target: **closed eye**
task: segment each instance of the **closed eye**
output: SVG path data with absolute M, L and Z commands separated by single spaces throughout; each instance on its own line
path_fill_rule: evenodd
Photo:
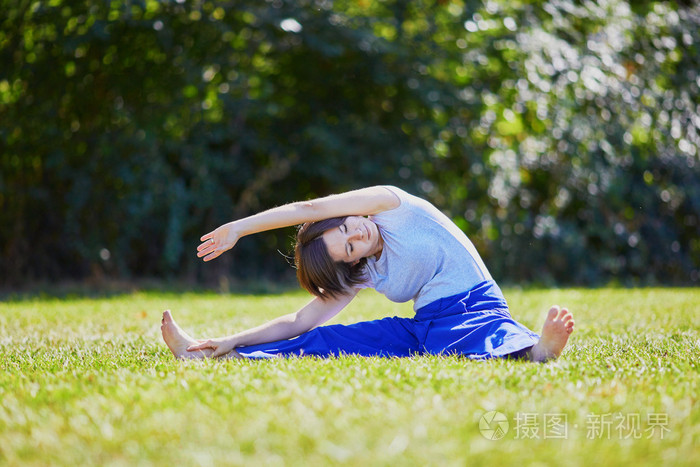
M 350 256 L 353 249 L 352 245 L 350 243 L 346 243 L 346 256 Z M 342 234 L 343 233 L 347 235 L 348 229 L 347 231 L 347 226 L 343 223 L 339 228 Z

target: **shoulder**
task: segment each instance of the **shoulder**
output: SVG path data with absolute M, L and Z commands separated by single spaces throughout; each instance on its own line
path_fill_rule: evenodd
M 379 191 L 383 192 L 383 196 L 386 202 L 387 209 L 385 210 L 390 210 L 398 208 L 405 204 L 411 196 L 411 195 L 402 189 L 398 187 L 391 185 L 380 185 L 373 188 Z
M 379 185 L 372 188 L 379 194 L 384 198 L 387 205 L 391 209 L 399 207 L 402 203 L 404 196 L 409 195 L 405 191 L 395 186 L 391 185 Z
M 391 185 L 382 185 L 381 188 L 392 194 L 396 202 L 394 208 L 402 208 L 399 210 L 414 210 L 421 211 L 433 209 L 436 209 L 432 203 L 425 199 L 412 194 L 398 187 Z
M 392 185 L 375 185 L 347 192 L 341 195 L 334 195 L 350 202 L 354 206 L 363 206 L 362 215 L 375 215 L 387 211 L 393 210 L 407 204 L 409 204 L 414 200 L 419 199 L 400 188 Z M 360 213 L 353 213 L 356 215 Z
M 373 215 L 372 218 L 380 226 L 385 229 L 401 224 L 402 225 L 407 222 L 412 222 L 417 206 L 421 199 L 412 195 L 400 188 L 392 185 L 382 185 L 377 187 L 384 191 L 388 203 L 387 208 Z
M 394 208 L 380 213 L 378 219 L 393 219 L 397 220 L 402 219 L 409 219 L 408 222 L 420 222 L 426 219 L 440 219 L 440 223 L 443 223 L 443 218 L 444 214 L 435 206 L 430 201 L 407 192 L 400 188 L 390 185 L 384 185 L 380 186 L 395 197 L 397 203 Z

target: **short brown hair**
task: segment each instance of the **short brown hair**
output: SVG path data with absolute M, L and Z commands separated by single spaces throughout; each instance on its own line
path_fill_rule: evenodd
M 297 278 L 301 286 L 314 295 L 323 299 L 334 298 L 348 293 L 350 288 L 363 282 L 366 259 L 362 258 L 355 266 L 341 261 L 337 262 L 331 258 L 322 236 L 324 232 L 338 227 L 345 222 L 346 217 L 337 217 L 303 224 L 298 230 L 295 248 L 295 263 L 297 271 Z

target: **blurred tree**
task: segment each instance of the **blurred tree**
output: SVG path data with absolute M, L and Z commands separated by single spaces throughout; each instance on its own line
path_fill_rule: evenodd
M 234 253 L 203 268 L 193 254 L 199 236 L 220 223 L 281 203 L 377 183 L 395 183 L 433 200 L 474 239 L 497 277 L 514 281 L 596 284 L 617 280 L 624 283 L 697 283 L 700 266 L 700 194 L 698 77 L 700 8 L 671 2 L 586 2 L 559 0 L 528 2 L 431 0 L 371 2 L 317 0 L 250 2 L 115 1 L 111 2 L 0 0 L 0 284 L 13 285 L 36 279 L 84 278 L 92 275 L 185 277 L 210 281 L 219 277 L 273 277 L 287 268 L 270 250 L 288 251 L 289 230 L 243 240 Z
M 519 4 L 492 2 L 461 17 L 468 34 L 456 40 L 466 50 L 463 55 L 468 79 L 466 97 L 481 101 L 477 127 L 468 132 L 468 140 L 487 144 L 476 148 L 484 158 L 470 172 L 477 178 L 488 172 L 490 205 L 468 210 L 466 216 L 476 219 L 480 237 L 499 275 L 519 280 L 597 284 L 616 280 L 627 283 L 672 282 L 697 282 L 700 253 L 697 248 L 700 174 L 698 155 L 700 121 L 698 91 L 700 9 L 681 8 L 670 2 L 648 2 L 633 9 L 626 1 L 598 2 L 550 1 Z M 475 198 L 467 191 L 451 200 L 454 213 Z M 447 159 L 466 160 L 457 151 Z

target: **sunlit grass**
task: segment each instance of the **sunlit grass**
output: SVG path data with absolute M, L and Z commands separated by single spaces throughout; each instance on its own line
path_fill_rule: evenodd
M 369 359 L 359 358 L 184 362 L 174 360 L 159 337 L 160 311 L 169 307 L 185 330 L 198 337 L 221 335 L 245 328 L 301 306 L 308 298 L 302 293 L 261 296 L 228 296 L 212 294 L 137 293 L 102 299 L 39 299 L 0 303 L 0 465 L 204 465 L 261 464 L 324 465 L 332 463 L 383 465 L 529 465 L 537 463 L 559 465 L 696 465 L 700 459 L 700 416 L 698 397 L 698 358 L 700 354 L 700 293 L 694 289 L 505 290 L 515 317 L 538 332 L 546 308 L 553 303 L 567 304 L 576 314 L 577 329 L 560 361 L 544 365 L 501 360 L 474 362 L 458 358 Z M 396 305 L 371 292 L 364 292 L 334 322 L 350 322 L 390 315 L 411 316 L 411 305 Z M 487 440 L 478 429 L 481 416 L 492 409 L 504 413 L 510 429 L 501 440 Z M 555 418 L 565 420 L 566 436 L 554 439 L 555 430 L 545 424 Z M 595 424 L 610 419 L 608 432 L 597 433 Z M 639 416 L 638 431 L 618 420 L 632 421 Z

